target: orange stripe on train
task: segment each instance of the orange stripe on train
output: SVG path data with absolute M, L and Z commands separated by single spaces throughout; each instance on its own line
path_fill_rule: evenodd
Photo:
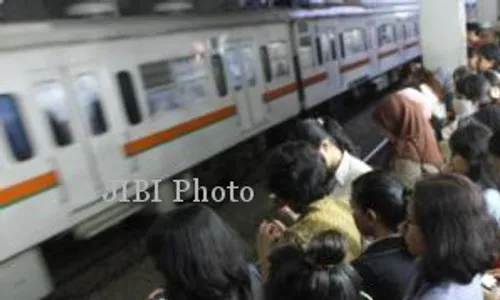
M 298 87 L 296 82 L 291 83 L 278 88 L 268 91 L 263 94 L 263 98 L 265 102 L 270 102 L 286 95 L 292 93 L 296 91 Z
M 417 41 L 415 42 L 414 42 L 404 45 L 404 49 L 408 49 L 416 46 L 420 44 L 420 43 L 421 42 Z
M 368 58 L 364 58 L 364 59 L 356 61 L 355 62 L 346 64 L 341 66 L 340 68 L 340 72 L 343 73 L 347 72 L 354 69 L 359 68 L 369 63 L 370 61 L 370 59 Z
M 2 189 L 0 189 L 0 208 L 2 208 L 13 204 L 51 188 L 58 184 L 57 173 L 54 171 L 50 171 L 40 175 L 18 183 Z
M 328 74 L 327 72 L 324 72 L 317 74 L 307 78 L 303 80 L 304 87 L 305 86 L 307 86 L 315 84 L 325 80 L 328 78 Z
M 178 125 L 138 139 L 125 144 L 124 149 L 126 156 L 132 156 L 148 150 L 179 137 L 185 134 L 190 133 L 212 124 L 230 117 L 236 114 L 236 107 L 232 105 L 199 117 L 190 121 Z
M 382 59 L 388 56 L 390 56 L 398 52 L 398 49 L 396 48 L 382 52 L 379 52 L 378 57 L 380 59 Z

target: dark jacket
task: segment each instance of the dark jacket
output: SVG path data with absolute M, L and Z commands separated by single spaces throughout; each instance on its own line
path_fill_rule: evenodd
M 404 296 L 409 283 L 415 270 L 415 260 L 407 251 L 403 238 L 399 237 L 393 237 L 376 242 L 369 246 L 365 252 L 357 259 L 352 263 L 363 279 L 363 288 L 365 292 L 372 296 L 374 300 L 401 300 Z

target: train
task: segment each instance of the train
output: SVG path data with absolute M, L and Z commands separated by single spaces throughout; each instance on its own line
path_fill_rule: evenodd
M 0 117 L 3 126 L 0 132 L 0 163 L 3 169 L 0 175 L 0 294 L 2 299 L 38 299 L 51 293 L 54 287 L 39 245 L 63 232 L 71 232 L 79 238 L 90 238 L 143 209 L 146 204 L 103 201 L 103 195 L 119 191 L 133 198 L 137 190 L 133 183 L 140 181 L 159 181 L 163 212 L 175 206 L 166 197 L 172 193 L 171 178 L 189 173 L 192 168 L 222 152 L 321 105 L 366 82 L 385 85 L 392 80 L 392 73 L 421 56 L 418 5 L 363 6 L 338 5 L 312 9 L 277 9 L 192 16 L 155 16 L 47 21 L 0 25 L 0 65 L 5 67 L 1 74 Z

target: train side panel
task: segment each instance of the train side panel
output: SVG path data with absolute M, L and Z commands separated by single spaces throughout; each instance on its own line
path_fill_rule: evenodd
M 338 28 L 340 44 L 340 64 L 339 69 L 340 73 L 342 90 L 347 90 L 353 87 L 360 81 L 369 78 L 373 75 L 373 61 L 371 53 L 372 49 L 370 39 L 370 31 L 367 25 L 368 19 L 358 16 L 357 17 L 342 19 Z

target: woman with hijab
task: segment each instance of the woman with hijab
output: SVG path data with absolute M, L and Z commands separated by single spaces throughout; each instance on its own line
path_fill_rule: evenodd
M 429 174 L 438 173 L 444 163 L 444 161 L 437 142 L 432 128 L 428 120 L 425 119 L 418 104 L 408 99 L 402 93 L 394 93 L 387 99 L 378 105 L 375 111 L 374 118 L 376 122 L 383 130 L 389 139 L 392 153 L 390 157 L 390 167 L 404 184 L 407 188 L 413 188 L 415 182 L 421 178 L 423 174 Z

